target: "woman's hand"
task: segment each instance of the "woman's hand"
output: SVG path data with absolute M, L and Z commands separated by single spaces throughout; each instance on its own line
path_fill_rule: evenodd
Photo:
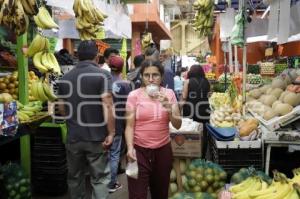
M 159 100 L 160 102 L 165 109 L 167 109 L 168 112 L 171 112 L 172 110 L 172 105 L 173 104 L 169 103 L 169 99 L 168 98 L 165 94 L 164 92 L 159 92 L 157 95 L 158 102 Z
M 128 148 L 127 157 L 129 162 L 133 162 L 137 160 L 136 155 L 136 150 L 132 147 L 130 148 Z

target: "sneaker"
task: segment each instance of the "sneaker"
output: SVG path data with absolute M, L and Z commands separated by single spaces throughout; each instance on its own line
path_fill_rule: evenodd
M 122 185 L 120 183 L 116 183 L 113 188 L 110 188 L 108 189 L 109 193 L 113 193 L 113 192 L 117 191 L 117 190 L 122 188 Z

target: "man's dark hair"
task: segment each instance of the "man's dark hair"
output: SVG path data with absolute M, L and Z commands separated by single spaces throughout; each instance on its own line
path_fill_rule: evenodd
M 77 53 L 78 55 L 79 61 L 92 60 L 96 57 L 98 53 L 98 49 L 95 41 L 93 40 L 84 40 L 86 41 L 81 41 L 81 42 L 78 47 Z
M 133 61 L 135 68 L 136 68 L 140 67 L 145 58 L 144 55 L 139 55 L 135 56 Z
M 108 59 L 111 54 L 113 53 L 117 55 L 119 55 L 119 51 L 117 49 L 111 48 L 107 48 L 104 52 L 103 54 L 104 58 Z

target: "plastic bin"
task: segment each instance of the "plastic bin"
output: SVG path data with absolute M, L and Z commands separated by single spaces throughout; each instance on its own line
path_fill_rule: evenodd
M 223 167 L 228 174 L 229 177 L 236 172 L 241 168 L 246 168 L 252 166 L 258 170 L 263 170 L 263 156 L 262 151 L 261 144 L 257 144 L 261 141 L 260 140 L 256 141 L 250 141 L 246 143 L 248 141 L 236 141 L 230 143 L 235 143 L 240 142 L 240 144 L 225 145 L 231 142 L 224 142 L 216 141 L 213 137 L 209 135 L 209 147 L 211 156 L 211 160 L 216 163 Z M 252 148 L 250 144 L 248 144 L 252 142 Z

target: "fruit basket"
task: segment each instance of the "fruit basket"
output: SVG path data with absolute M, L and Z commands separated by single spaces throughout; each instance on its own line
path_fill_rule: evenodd
M 296 106 L 291 112 L 285 115 L 279 117 L 277 116 L 267 121 L 260 115 L 254 112 L 253 110 L 249 109 L 248 110 L 254 117 L 260 121 L 260 123 L 264 125 L 268 130 L 273 131 L 274 131 L 300 118 L 300 106 Z

